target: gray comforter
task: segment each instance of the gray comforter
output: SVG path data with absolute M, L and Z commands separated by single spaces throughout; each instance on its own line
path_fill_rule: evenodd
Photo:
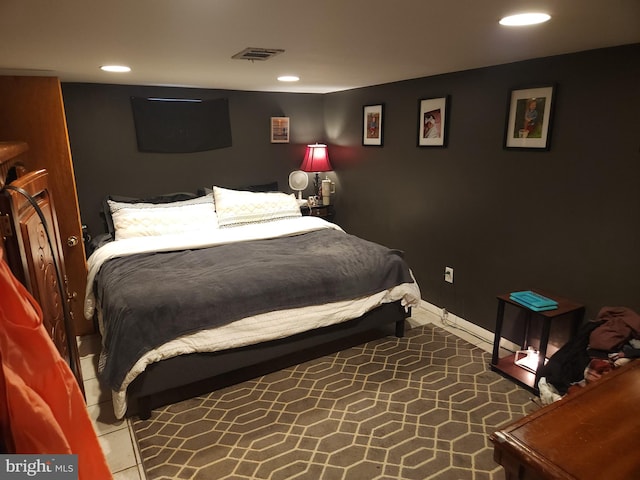
M 235 320 L 271 311 L 301 307 L 364 297 L 414 280 L 400 252 L 335 230 L 321 230 L 291 236 L 221 245 L 199 249 L 154 253 L 144 253 L 110 260 L 104 264 L 96 278 L 97 296 L 103 312 L 104 330 L 100 375 L 113 390 L 119 389 L 127 372 L 142 355 L 176 337 L 225 324 Z

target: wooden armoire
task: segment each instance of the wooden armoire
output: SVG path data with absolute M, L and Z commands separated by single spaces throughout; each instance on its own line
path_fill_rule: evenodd
M 29 147 L 23 142 L 0 142 L 0 253 L 17 279 L 27 288 L 42 310 L 44 326 L 59 352 L 69 365 L 83 392 L 83 384 L 77 342 L 74 334 L 69 304 L 72 297 L 69 292 L 68 283 L 55 205 L 49 190 L 49 176 L 47 170 L 28 171 L 23 164 Z
M 29 172 L 46 168 L 48 175 L 48 190 L 55 203 L 62 249 L 68 280 L 68 287 L 71 297 L 69 304 L 73 327 L 72 334 L 83 335 L 94 333 L 93 322 L 86 320 L 83 314 L 83 300 L 85 293 L 87 271 L 85 251 L 82 239 L 82 225 L 80 214 L 61 86 L 59 79 L 54 77 L 16 76 L 0 76 L 0 141 L 23 141 L 28 145 L 28 153 L 23 156 L 22 161 Z

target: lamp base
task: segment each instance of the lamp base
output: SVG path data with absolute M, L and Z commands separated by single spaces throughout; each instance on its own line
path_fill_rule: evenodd
M 318 172 L 315 173 L 314 182 L 314 187 L 316 195 L 320 200 L 322 197 L 322 192 L 320 179 L 319 174 Z
M 514 363 L 520 367 L 525 369 L 533 373 L 536 373 L 538 367 L 539 357 L 539 352 L 528 346 L 527 350 L 521 350 L 517 351 L 514 357 Z M 545 365 L 547 360 L 545 357 Z

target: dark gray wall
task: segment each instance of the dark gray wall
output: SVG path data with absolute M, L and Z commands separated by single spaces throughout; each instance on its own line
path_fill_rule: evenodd
M 94 235 L 103 231 L 103 222 L 99 214 L 102 200 L 106 195 L 145 196 L 181 191 L 194 191 L 200 187 L 216 185 L 234 187 L 277 181 L 282 188 L 288 188 L 288 174 L 302 162 L 306 144 L 324 140 L 322 117 L 322 97 L 318 95 L 263 93 L 217 90 L 90 84 L 63 83 L 62 87 L 77 185 L 82 220 Z M 130 96 L 152 97 L 216 99 L 228 97 L 233 146 L 210 151 L 182 154 L 169 154 L 138 152 L 130 100 Z M 290 116 L 292 125 L 289 144 L 270 144 L 270 120 L 271 116 Z
M 494 329 L 496 295 L 519 289 L 540 288 L 586 303 L 590 318 L 604 305 L 625 305 L 640 311 L 639 207 L 640 141 L 640 44 L 523 62 L 324 95 L 308 95 L 81 84 L 62 84 L 82 216 L 94 232 L 103 228 L 97 211 L 105 194 L 143 195 L 193 189 L 207 185 L 239 186 L 277 179 L 286 191 L 288 173 L 299 166 L 306 142 L 328 141 L 338 190 L 336 197 L 337 222 L 349 232 L 405 251 L 421 288 L 423 298 L 489 330 Z M 203 98 L 229 97 L 233 137 L 232 148 L 186 155 L 137 153 L 129 99 L 131 95 L 196 96 Z M 507 97 L 510 89 L 547 83 L 557 84 L 557 97 L 550 152 L 503 150 Z M 451 95 L 448 147 L 444 148 L 417 148 L 418 99 Z M 362 147 L 362 106 L 384 102 L 384 147 Z M 292 142 L 286 145 L 269 144 L 269 116 L 290 115 Z M 444 266 L 453 266 L 455 283 L 451 286 L 443 281 Z
M 640 310 L 640 224 L 640 154 L 640 45 L 636 45 L 516 63 L 325 95 L 325 114 L 332 161 L 339 174 L 341 194 L 337 205 L 341 225 L 354 234 L 405 250 L 421 288 L 423 298 L 487 329 L 494 330 L 496 294 L 539 287 L 586 304 L 589 319 L 604 305 L 624 305 Z M 502 148 L 509 89 L 549 83 L 558 85 L 550 152 L 513 151 Z M 448 148 L 417 148 L 418 99 L 451 96 Z M 361 147 L 363 104 L 384 103 L 384 147 Z M 454 285 L 443 282 L 444 266 L 454 267 Z

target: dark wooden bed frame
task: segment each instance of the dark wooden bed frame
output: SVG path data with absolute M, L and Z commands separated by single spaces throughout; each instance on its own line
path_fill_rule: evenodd
M 152 409 L 199 395 L 335 352 L 384 336 L 393 335 L 400 337 L 404 336 L 405 322 L 411 313 L 398 302 L 380 306 L 358 318 L 338 324 L 301 333 L 286 338 L 218 352 L 182 355 L 152 364 L 129 385 L 127 393 L 127 417 L 138 416 L 142 419 L 150 418 Z

